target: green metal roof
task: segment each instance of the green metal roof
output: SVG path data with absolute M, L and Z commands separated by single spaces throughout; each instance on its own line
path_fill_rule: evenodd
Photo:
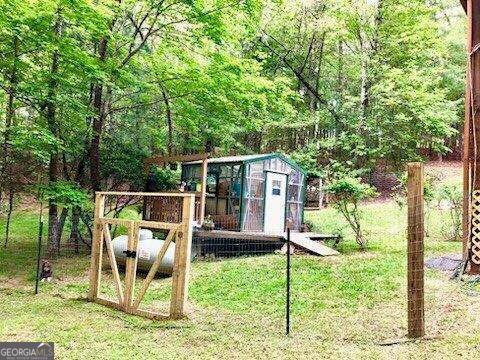
M 209 164 L 234 163 L 247 163 L 259 161 L 274 158 L 278 158 L 284 161 L 297 170 L 305 174 L 307 173 L 296 163 L 280 153 L 268 153 L 266 154 L 240 155 L 236 156 L 229 156 L 214 158 L 209 158 L 208 161 Z M 181 165 L 186 165 L 201 164 L 201 160 L 196 161 L 186 162 Z

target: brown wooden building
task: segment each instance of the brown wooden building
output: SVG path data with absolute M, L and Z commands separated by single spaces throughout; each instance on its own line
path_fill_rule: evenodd
M 465 118 L 463 139 L 464 189 L 463 227 L 464 253 L 466 261 L 466 269 L 469 273 L 480 274 L 480 268 L 480 148 L 480 115 L 479 111 L 480 99 L 480 0 L 460 0 L 467 16 L 467 64 L 466 85 Z

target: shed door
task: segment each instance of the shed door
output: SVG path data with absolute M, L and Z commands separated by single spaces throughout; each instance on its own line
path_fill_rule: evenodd
M 284 232 L 285 216 L 286 195 L 287 175 L 278 173 L 268 172 L 266 174 L 265 208 L 264 221 L 264 232 L 271 234 L 281 234 Z

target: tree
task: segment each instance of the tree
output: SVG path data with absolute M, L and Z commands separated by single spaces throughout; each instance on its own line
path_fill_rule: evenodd
M 108 0 L 11 0 L 0 3 L 0 128 L 0 201 L 12 204 L 14 196 L 36 182 L 53 189 L 64 183 L 91 193 L 99 189 L 143 189 L 145 178 L 143 159 L 152 155 L 201 152 L 209 141 L 223 154 L 280 151 L 291 154 L 313 173 L 332 179 L 340 173 L 365 178 L 380 164 L 392 169 L 399 168 L 406 161 L 420 157 L 420 148 L 444 153 L 457 137 L 453 128 L 458 128 L 462 114 L 462 74 L 465 60 L 459 54 L 463 43 L 462 24 L 453 14 L 453 0 L 441 0 L 427 5 L 422 1 L 389 0 L 371 1 L 332 0 L 310 3 L 293 0 L 282 2 L 251 0 L 244 1 Z M 64 206 L 52 200 L 49 206 L 49 245 L 56 252 L 63 234 L 63 225 L 70 220 L 70 238 L 74 242 L 88 235 L 92 215 L 77 204 Z
M 371 186 L 361 183 L 358 179 L 345 177 L 334 181 L 325 188 L 326 192 L 330 195 L 329 199 L 335 208 L 340 212 L 354 232 L 356 241 L 362 250 L 365 250 L 367 245 L 367 240 L 364 236 L 361 224 L 361 213 L 359 207 L 361 201 L 366 200 L 375 196 L 375 190 Z
M 445 66 L 452 55 L 446 49 L 445 40 L 450 33 L 443 24 L 445 18 L 437 16 L 453 4 L 427 4 L 422 1 L 403 1 L 381 0 L 377 1 L 331 1 L 309 4 L 294 1 L 278 5 L 265 15 L 264 26 L 250 55 L 261 61 L 266 74 L 272 77 L 282 74 L 292 77 L 305 106 L 298 106 L 299 118 L 271 124 L 279 131 L 269 131 L 270 141 L 288 152 L 309 146 L 317 148 L 316 160 L 318 165 L 333 169 L 340 164 L 347 170 L 362 170 L 365 177 L 381 163 L 394 170 L 401 168 L 407 161 L 419 158 L 419 149 L 426 148 L 439 153 L 447 152 L 446 139 L 455 135 L 452 125 L 457 123 L 462 109 L 457 92 L 450 93 L 453 84 L 445 84 L 452 68 L 461 68 L 461 64 Z M 457 38 L 461 33 L 454 29 Z M 283 143 L 279 138 L 287 138 Z

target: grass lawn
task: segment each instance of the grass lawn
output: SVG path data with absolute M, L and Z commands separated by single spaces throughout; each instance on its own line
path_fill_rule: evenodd
M 432 270 L 426 271 L 426 331 L 434 340 L 390 346 L 379 346 L 383 340 L 402 337 L 406 332 L 406 212 L 391 201 L 364 205 L 366 234 L 370 240 L 368 252 L 360 252 L 347 230 L 339 249 L 343 255 L 327 258 L 321 258 L 308 255 L 294 255 L 292 259 L 292 332 L 290 337 L 284 336 L 284 256 L 276 255 L 194 263 L 189 293 L 192 311 L 189 319 L 176 322 L 154 322 L 86 302 L 88 257 L 82 256 L 60 259 L 55 265 L 55 282 L 42 285 L 40 295 L 32 296 L 35 258 L 36 218 L 32 212 L 16 212 L 12 232 L 14 236 L 6 250 L 0 251 L 0 341 L 54 341 L 58 358 L 79 359 L 155 358 L 160 359 L 231 359 L 272 358 L 301 359 L 338 358 L 368 359 L 417 358 L 448 359 L 478 355 L 480 348 L 480 298 L 477 288 L 449 280 L 447 274 Z M 426 240 L 427 256 L 461 251 L 461 243 L 442 241 L 439 229 L 445 218 L 438 210 L 429 210 L 429 236 Z M 340 220 L 334 210 L 327 209 L 307 215 L 320 231 L 338 230 Z M 170 279 L 156 279 L 146 296 L 147 305 L 163 306 L 168 298 Z M 112 293 L 111 281 L 103 289 Z

